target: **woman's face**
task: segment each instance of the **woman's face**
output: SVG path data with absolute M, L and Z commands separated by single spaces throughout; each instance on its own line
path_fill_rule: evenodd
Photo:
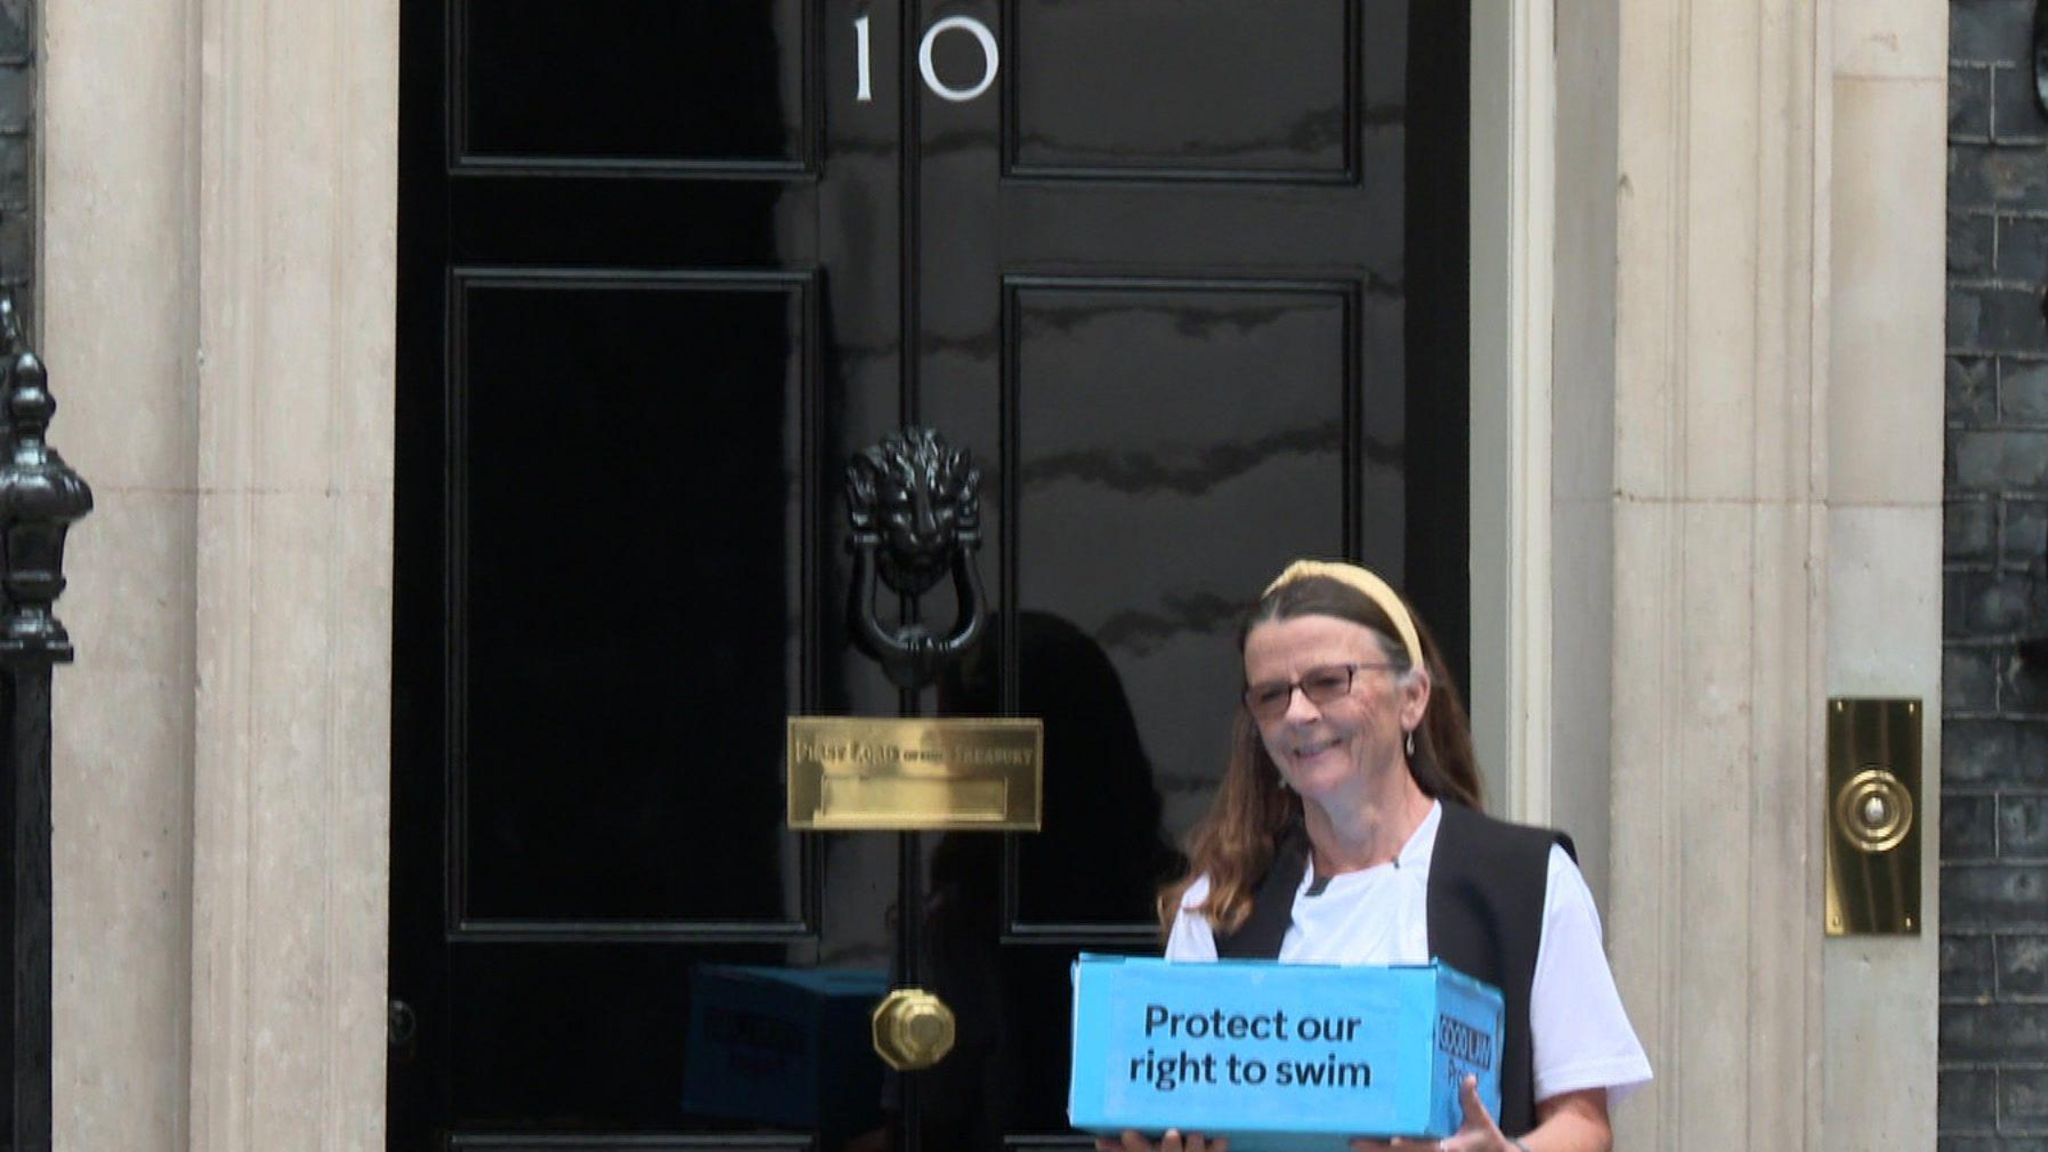
M 1295 684 L 1320 679 L 1331 685 L 1330 673 L 1357 664 L 1347 691 L 1318 703 L 1299 689 L 1288 694 L 1284 711 L 1265 716 L 1254 713 L 1265 748 L 1289 785 L 1305 798 L 1321 800 L 1334 797 L 1390 769 L 1407 770 L 1402 745 L 1406 733 L 1420 722 L 1428 697 L 1427 675 L 1418 673 L 1403 684 L 1377 634 L 1362 626 L 1336 617 L 1309 615 L 1260 623 L 1248 633 L 1244 650 L 1246 682 L 1255 692 L 1262 686 Z

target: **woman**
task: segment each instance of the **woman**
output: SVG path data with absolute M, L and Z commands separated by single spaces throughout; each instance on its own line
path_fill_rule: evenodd
M 1605 1152 L 1611 1145 L 1609 1098 L 1649 1080 L 1650 1068 L 1620 1004 L 1602 949 L 1597 911 L 1564 837 L 1483 817 L 1468 722 L 1438 650 L 1397 594 L 1372 573 L 1352 565 L 1299 561 L 1268 586 L 1240 636 L 1246 683 L 1226 774 L 1212 808 L 1191 836 L 1191 874 L 1161 896 L 1169 960 L 1267 956 L 1286 962 L 1409 964 L 1437 958 L 1502 989 L 1506 1007 L 1500 1117 L 1489 1116 L 1470 1077 L 1464 1085 L 1465 1124 L 1437 1147 L 1453 1152 Z M 1169 1131 L 1158 1152 L 1219 1152 L 1225 1142 Z M 1106 1152 L 1139 1152 L 1155 1147 L 1137 1133 L 1097 1143 Z M 1358 1139 L 1357 1152 L 1375 1152 L 1389 1145 Z

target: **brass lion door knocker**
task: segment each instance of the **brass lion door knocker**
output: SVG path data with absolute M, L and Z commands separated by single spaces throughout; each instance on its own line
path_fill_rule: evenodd
M 965 450 L 951 449 L 934 429 L 913 426 L 888 436 L 853 459 L 847 467 L 847 495 L 856 567 L 848 614 L 857 647 L 878 661 L 889 680 L 900 688 L 918 691 L 935 681 L 947 663 L 968 651 L 980 639 L 986 602 L 974 557 L 980 543 L 978 496 L 980 474 Z M 877 577 L 899 595 L 917 597 L 935 587 L 951 569 L 959 615 L 950 633 L 941 637 L 915 619 L 885 627 L 875 605 Z

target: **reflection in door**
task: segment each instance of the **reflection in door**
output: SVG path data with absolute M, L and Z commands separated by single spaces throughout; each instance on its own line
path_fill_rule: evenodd
M 1009 1131 L 1059 1131 L 1064 1116 L 1070 1016 L 1054 1009 L 1065 1000 L 1071 949 L 1064 939 L 1150 920 L 1158 886 L 1177 875 L 1185 862 L 1165 838 L 1160 797 L 1121 679 L 1100 644 L 1069 622 L 1051 613 L 1024 611 L 1015 616 L 1016 663 L 1007 664 L 1000 642 L 985 646 L 938 687 L 939 711 L 956 716 L 993 715 L 1005 708 L 1001 686 L 1006 678 L 1018 686 L 1009 710 L 1045 721 L 1043 832 L 1011 839 L 967 832 L 942 834 L 931 854 L 924 940 L 926 981 L 955 1011 L 961 1025 L 953 1054 L 927 1075 L 932 1085 L 920 1119 L 925 1148 L 997 1148 Z M 1028 942 L 1033 935 L 1048 942 L 1034 949 Z

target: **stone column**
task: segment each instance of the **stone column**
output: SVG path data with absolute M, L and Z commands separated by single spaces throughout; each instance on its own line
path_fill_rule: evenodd
M 389 772 L 390 583 L 398 21 L 396 0 L 328 5 L 259 0 L 200 0 L 198 481 L 197 660 L 194 803 L 191 1147 L 209 1152 L 382 1148 Z
M 46 0 L 42 5 L 42 351 L 56 385 L 60 450 L 96 490 L 97 512 L 69 540 L 63 616 L 80 656 L 55 684 L 53 771 L 54 1133 L 58 1149 L 169 1152 L 186 1147 L 190 1000 L 197 381 L 196 6 L 186 0 Z
M 1610 936 L 1623 991 L 1661 1079 L 1618 1115 L 1617 1147 L 1772 1151 L 1933 1146 L 1936 811 L 1922 812 L 1926 861 L 1922 934 L 1902 941 L 1827 941 L 1822 922 L 1826 699 L 1835 694 L 1938 697 L 1943 10 L 1920 0 L 1842 6 L 1823 0 L 1761 0 L 1753 4 L 1631 0 L 1615 6 L 1616 150 Z M 1936 734 L 1929 724 L 1923 758 L 1933 765 Z
M 1830 328 L 1826 414 L 1828 546 L 1826 683 L 1829 696 L 1913 697 L 1922 701 L 1922 922 L 1917 937 L 1838 937 L 1823 944 L 1825 1004 L 1823 1125 L 1828 1148 L 1854 1151 L 1936 1147 L 1941 826 L 1940 757 L 1946 212 L 1949 6 L 1941 0 L 1866 0 L 1834 5 L 1827 287 Z
M 1618 7 L 1614 454 L 1610 941 L 1625 998 L 1661 1079 L 1620 1113 L 1616 1147 L 1820 1152 L 1818 1040 L 1822 1021 L 1819 870 L 1826 539 L 1824 485 L 1825 319 L 1815 284 L 1825 206 L 1825 3 L 1777 0 L 1738 4 L 1629 0 Z
M 55 785 L 57 1147 L 84 1149 L 382 1149 L 389 768 L 389 641 L 398 25 L 396 0 L 305 5 L 272 0 L 46 0 L 45 353 L 60 386 L 62 450 L 96 484 L 101 512 L 74 537 L 66 612 L 83 658 L 59 688 Z

